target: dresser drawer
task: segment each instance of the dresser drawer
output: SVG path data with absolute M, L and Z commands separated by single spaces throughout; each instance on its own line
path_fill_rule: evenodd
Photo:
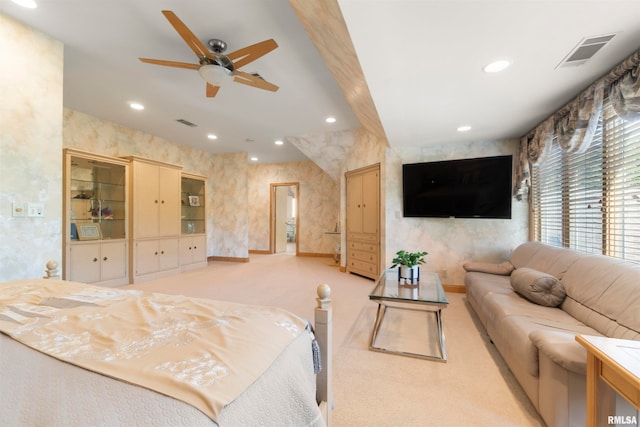
M 372 264 L 367 262 L 361 261 L 354 259 L 348 261 L 349 270 L 358 273 L 362 273 L 375 278 L 378 274 L 378 268 L 377 264 Z
M 378 234 L 364 233 L 348 233 L 347 240 L 350 241 L 355 241 L 372 243 L 377 244 L 379 239 Z
M 378 245 L 377 244 L 369 243 L 353 242 L 349 242 L 347 247 L 351 250 L 364 251 L 369 252 L 373 252 L 377 253 L 378 249 Z
M 349 250 L 348 255 L 348 260 L 354 260 L 365 261 L 365 262 L 377 264 L 378 255 L 376 251 L 375 253 L 362 251 L 353 250 Z

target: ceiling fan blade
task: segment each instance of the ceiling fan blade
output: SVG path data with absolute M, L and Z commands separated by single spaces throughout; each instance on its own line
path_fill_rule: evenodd
M 207 83 L 206 88 L 206 96 L 209 97 L 215 97 L 217 93 L 220 88 L 220 86 L 215 86 L 209 83 Z
M 161 60 L 145 58 L 139 58 L 140 61 L 147 63 L 166 66 L 181 68 L 197 70 L 201 65 L 180 62 Z
M 167 10 L 163 10 L 162 13 L 172 25 L 187 44 L 199 58 L 208 57 L 206 58 L 214 59 L 213 55 L 195 35 L 191 31 L 172 11 Z
M 233 52 L 227 55 L 228 58 L 232 60 L 236 69 L 238 69 L 259 58 L 270 52 L 278 47 L 278 44 L 272 38 L 246 47 Z
M 242 72 L 237 70 L 233 72 L 234 78 L 234 82 L 236 82 L 262 89 L 274 92 L 279 89 L 279 87 L 261 78 L 248 73 Z

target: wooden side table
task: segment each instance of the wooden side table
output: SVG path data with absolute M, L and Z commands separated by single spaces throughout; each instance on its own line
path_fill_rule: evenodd
M 638 409 L 640 409 L 640 341 L 627 340 L 602 337 L 577 335 L 574 339 L 587 349 L 587 376 L 586 380 L 587 404 L 587 427 L 594 427 L 601 425 L 607 425 L 607 416 L 615 416 L 615 414 L 600 414 L 601 418 L 600 423 L 598 417 L 598 402 L 607 401 L 598 387 L 598 380 L 602 379 L 609 387 L 617 392 Z

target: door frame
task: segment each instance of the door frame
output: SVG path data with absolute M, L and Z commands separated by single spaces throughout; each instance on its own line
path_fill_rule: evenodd
M 295 254 L 298 255 L 299 249 L 299 208 L 300 204 L 299 195 L 299 182 L 284 182 L 280 183 L 270 183 L 270 217 L 269 222 L 270 226 L 269 239 L 269 254 L 275 254 L 275 220 L 276 200 L 275 195 L 276 187 L 295 187 L 295 197 L 296 201 L 295 216 Z

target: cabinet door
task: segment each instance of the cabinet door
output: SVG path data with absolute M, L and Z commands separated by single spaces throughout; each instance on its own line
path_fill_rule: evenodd
M 135 258 L 136 266 L 136 275 L 142 275 L 156 272 L 158 268 L 159 259 L 158 240 L 150 240 L 148 241 L 140 241 L 135 243 L 136 247 L 136 254 Z
M 181 204 L 180 200 L 181 194 L 181 176 L 180 171 L 176 169 L 159 167 L 158 180 L 159 184 L 158 203 L 158 226 L 157 235 L 161 237 L 164 236 L 176 236 L 180 234 L 180 210 Z
M 117 242 L 112 242 L 102 243 L 101 248 L 101 280 L 108 280 L 126 277 L 127 246 L 125 241 L 119 241 Z
M 136 162 L 134 166 L 134 190 L 133 194 L 134 212 L 134 234 L 136 238 L 155 237 L 158 232 L 159 192 L 158 167 L 142 162 Z
M 174 239 L 163 239 L 158 241 L 159 257 L 158 267 L 158 271 L 162 271 L 167 270 L 174 269 L 179 267 L 180 245 L 178 237 Z
M 362 232 L 362 176 L 358 175 L 357 176 L 347 177 L 347 231 L 350 232 L 358 233 Z
M 206 236 L 194 236 L 192 239 L 192 262 L 199 262 L 206 261 L 207 256 L 206 255 Z
M 100 281 L 100 243 L 93 244 L 70 245 L 70 265 L 69 280 L 85 283 L 94 283 Z
M 379 215 L 379 183 L 378 172 L 373 171 L 362 176 L 362 233 L 378 233 Z
M 192 263 L 192 250 L 193 246 L 191 237 L 184 237 L 180 239 L 180 265 L 186 265 Z

